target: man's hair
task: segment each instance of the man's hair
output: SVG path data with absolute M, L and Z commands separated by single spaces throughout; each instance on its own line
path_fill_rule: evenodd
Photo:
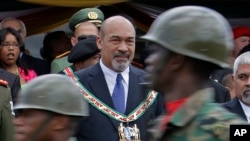
M 2 24 L 6 22 L 7 21 L 13 21 L 11 20 L 15 21 L 18 21 L 21 25 L 24 31 L 24 35 L 27 36 L 27 32 L 26 27 L 23 21 L 14 17 L 10 17 L 3 19 L 0 24 L 0 28 L 2 29 Z
M 248 52 L 250 51 L 246 52 L 237 57 L 234 63 L 233 72 L 234 75 L 236 75 L 236 71 L 237 71 L 240 64 L 249 64 L 250 66 L 250 52 Z

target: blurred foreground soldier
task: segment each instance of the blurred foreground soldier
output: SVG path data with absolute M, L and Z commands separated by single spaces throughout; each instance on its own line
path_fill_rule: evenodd
M 154 122 L 149 130 L 150 134 L 148 140 L 153 141 L 216 141 L 229 141 L 229 124 L 248 124 L 235 115 L 227 111 L 215 103 L 212 103 L 213 89 L 206 86 L 212 71 L 220 67 L 227 67 L 226 59 L 233 46 L 232 34 L 228 23 L 225 18 L 215 11 L 204 7 L 194 6 L 184 6 L 171 9 L 163 13 L 154 21 L 146 35 L 141 38 L 150 42 L 149 47 L 153 52 L 146 60 L 147 65 L 146 70 L 152 74 L 146 77 L 152 81 L 151 87 L 158 91 L 164 93 L 164 97 L 167 114 Z
M 8 82 L 4 80 L 0 79 L 0 120 L 0 140 L 3 141 L 14 141 L 13 134 L 13 125 L 12 121 L 14 116 L 11 108 L 12 108 L 13 104 L 12 106 L 11 94 L 10 90 L 8 86 Z
M 36 78 L 28 83 L 26 85 L 22 90 L 17 100 L 17 104 L 13 107 L 16 113 L 16 118 L 14 119 L 15 131 L 15 137 L 16 141 L 67 141 L 74 132 L 75 128 L 78 123 L 82 118 L 89 115 L 88 106 L 81 93 L 80 89 L 66 76 L 58 74 L 48 74 Z

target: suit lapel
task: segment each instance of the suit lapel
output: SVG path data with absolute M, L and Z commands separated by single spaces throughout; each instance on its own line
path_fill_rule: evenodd
M 107 84 L 103 73 L 101 69 L 100 64 L 96 65 L 93 67 L 91 72 L 90 73 L 90 77 L 93 77 L 93 79 L 92 79 L 88 82 L 90 86 L 91 91 L 93 91 L 94 95 L 100 100 L 111 108 L 115 109 L 114 108 L 114 106 L 112 100 Z M 112 118 L 108 118 L 111 122 L 116 130 L 117 130 L 118 127 L 120 122 Z
M 91 85 L 91 90 L 94 92 L 95 96 L 107 105 L 111 107 L 112 108 L 114 108 L 111 96 L 109 92 L 109 90 L 103 73 L 100 67 L 100 65 L 96 65 L 92 70 L 94 70 L 90 72 L 90 77 L 93 77 L 93 80 L 92 78 L 90 82 L 89 80 L 90 87 Z
M 230 103 L 229 107 L 231 108 L 232 112 L 233 112 L 239 115 L 246 120 L 247 120 L 246 116 L 242 108 L 238 99 L 238 98 L 235 97 L 232 101 L 232 103 Z
M 141 88 L 144 86 L 139 84 L 142 82 L 141 77 L 143 76 L 139 75 L 139 73 L 131 66 L 130 65 L 129 79 L 129 83 L 128 96 L 126 105 L 126 109 L 125 114 L 127 115 L 131 113 L 142 101 L 142 100 L 146 97 L 142 95 L 145 94 L 146 96 L 145 92 L 141 92 L 146 89 Z

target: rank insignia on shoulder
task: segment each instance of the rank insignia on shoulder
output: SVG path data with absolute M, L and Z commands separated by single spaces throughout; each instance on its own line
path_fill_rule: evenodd
M 8 82 L 4 80 L 0 79 L 0 85 L 3 86 L 7 87 L 8 86 Z

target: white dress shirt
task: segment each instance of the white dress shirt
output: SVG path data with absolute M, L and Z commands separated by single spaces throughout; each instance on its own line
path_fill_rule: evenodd
M 111 98 L 112 96 L 112 95 L 114 88 L 116 84 L 116 78 L 118 73 L 110 69 L 103 64 L 102 60 L 100 60 L 100 64 L 102 71 L 103 71 L 106 82 L 107 83 L 110 94 Z M 122 82 L 125 90 L 125 108 L 126 106 L 128 94 L 129 78 L 129 66 L 127 69 L 120 73 L 121 74 L 123 78 Z

